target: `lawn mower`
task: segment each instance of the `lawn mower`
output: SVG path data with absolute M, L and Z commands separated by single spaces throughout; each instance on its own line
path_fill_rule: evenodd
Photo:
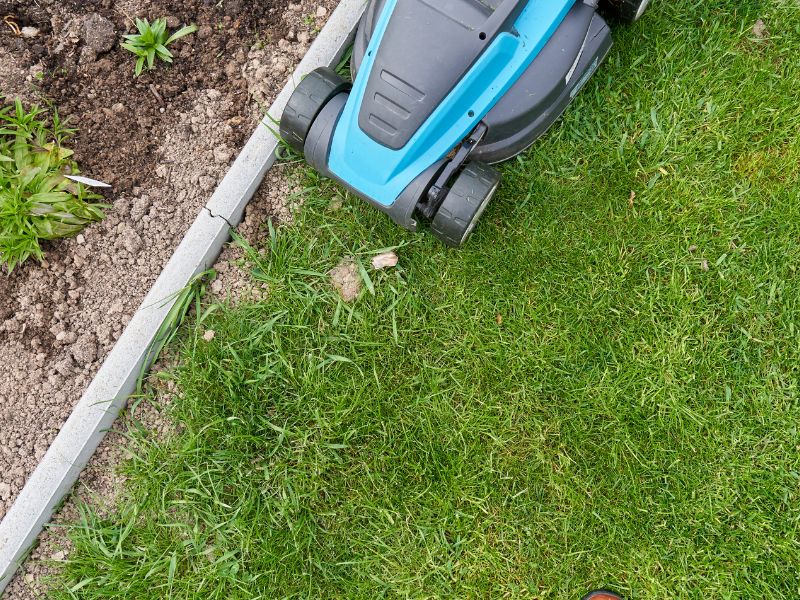
M 333 179 L 392 218 L 397 224 L 415 232 L 422 223 L 447 246 L 460 247 L 465 243 L 500 184 L 500 173 L 490 165 L 515 157 L 542 135 L 560 116 L 605 58 L 613 43 L 607 19 L 631 22 L 639 20 L 651 0 L 371 0 L 358 26 L 351 59 L 352 85 L 329 67 L 317 69 L 301 80 L 290 98 L 280 122 L 281 138 L 322 174 Z

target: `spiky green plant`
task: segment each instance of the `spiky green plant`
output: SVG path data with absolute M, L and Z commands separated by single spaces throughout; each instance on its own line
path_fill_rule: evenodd
M 43 260 L 40 240 L 50 240 L 77 235 L 87 224 L 104 218 L 103 205 L 91 202 L 101 197 L 90 192 L 85 186 L 66 177 L 79 174 L 77 163 L 71 159 L 73 151 L 63 146 L 63 142 L 74 134 L 74 130 L 65 128 L 54 109 L 50 124 L 42 117 L 48 111 L 36 106 L 27 111 L 18 99 L 13 105 L 0 109 L 0 263 L 6 266 L 9 273 L 18 265 L 33 257 Z
M 175 41 L 198 30 L 194 24 L 183 27 L 168 37 L 167 23 L 165 18 L 156 19 L 152 24 L 146 19 L 136 18 L 135 23 L 138 33 L 123 36 L 128 41 L 121 43 L 122 47 L 138 56 L 135 67 L 135 76 L 138 77 L 146 66 L 148 70 L 154 69 L 156 57 L 168 63 L 173 63 L 173 54 L 169 51 L 168 46 Z

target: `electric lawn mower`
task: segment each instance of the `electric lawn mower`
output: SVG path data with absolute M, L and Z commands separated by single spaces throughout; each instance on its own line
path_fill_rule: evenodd
M 457 248 L 466 242 L 501 181 L 499 172 L 489 165 L 507 160 L 525 150 L 555 122 L 602 62 L 613 44 L 606 16 L 631 23 L 641 17 L 651 0 L 371 0 L 358 27 L 351 60 L 352 85 L 328 67 L 315 70 L 301 81 L 291 97 L 280 122 L 280 136 L 322 174 L 333 179 L 390 216 L 398 224 L 414 232 L 422 222 L 444 243 Z

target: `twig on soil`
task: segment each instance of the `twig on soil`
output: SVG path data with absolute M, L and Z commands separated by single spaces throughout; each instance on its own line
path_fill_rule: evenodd
M 131 26 L 135 26 L 135 22 L 133 18 L 125 11 L 117 7 L 114 7 L 115 12 L 117 12 L 123 16 L 124 18 L 128 20 Z
M 3 20 L 11 29 L 15 36 L 21 36 L 21 30 L 18 24 L 17 24 L 13 15 L 6 15 Z
M 149 89 L 151 92 L 162 106 L 165 105 L 163 98 L 157 90 L 154 84 L 150 84 Z

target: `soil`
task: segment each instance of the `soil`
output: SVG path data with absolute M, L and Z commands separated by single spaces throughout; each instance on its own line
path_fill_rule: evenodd
M 172 253 L 258 121 L 261 106 L 269 105 L 337 2 L 331 0 L 247 3 L 242 0 L 0 0 L 0 18 L 10 15 L 15 28 L 0 20 L 0 95 L 29 102 L 51 102 L 79 133 L 70 143 L 83 174 L 112 184 L 106 220 L 89 227 L 78 237 L 45 245 L 45 263 L 29 262 L 9 275 L 0 271 L 0 516 L 5 514 Z M 133 31 L 133 17 L 168 17 L 170 29 L 196 22 L 200 31 L 174 44 L 175 62 L 133 79 L 134 57 L 118 45 L 121 34 Z M 254 205 L 250 219 L 262 220 L 282 202 L 274 197 Z M 35 596 L 35 587 L 17 578 L 7 591 L 10 598 Z

